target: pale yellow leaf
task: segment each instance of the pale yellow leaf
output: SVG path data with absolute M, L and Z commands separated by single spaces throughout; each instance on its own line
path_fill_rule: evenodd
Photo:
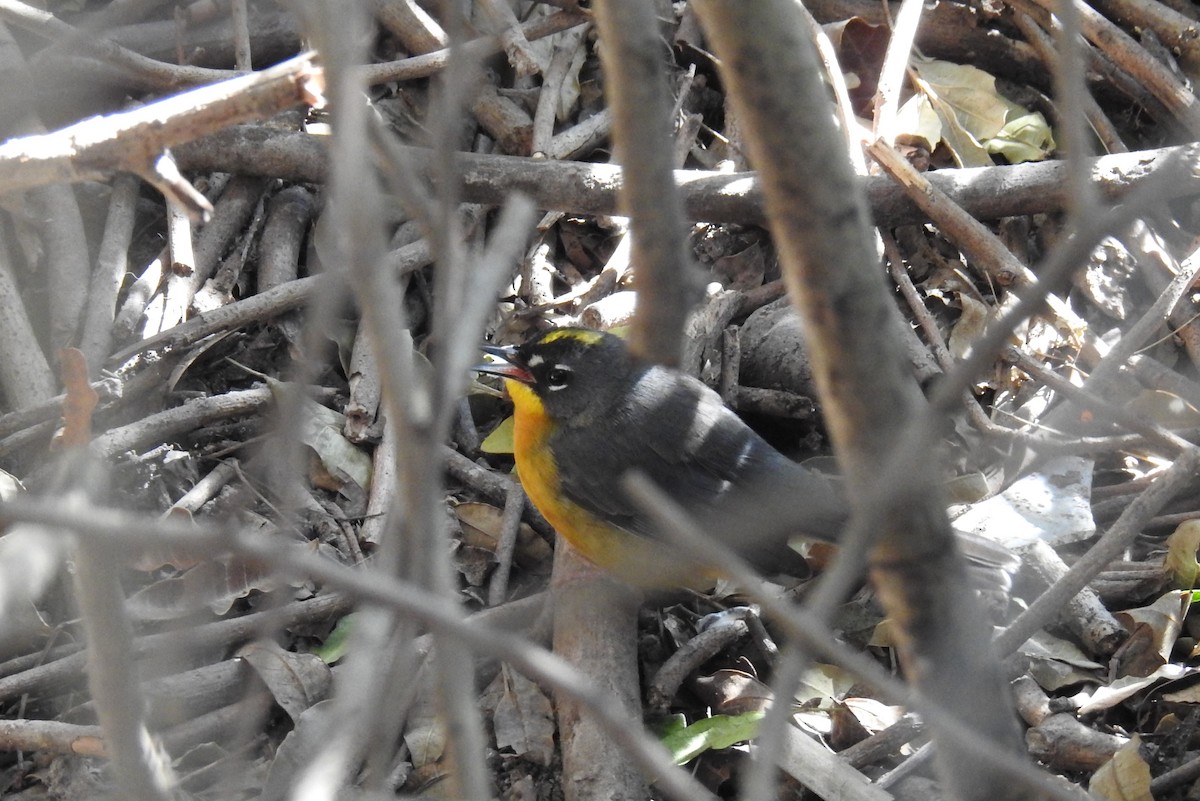
M 1136 735 L 1115 754 L 1112 759 L 1098 770 L 1093 776 L 1088 789 L 1093 796 L 1111 801 L 1154 801 L 1150 789 L 1151 776 L 1149 767 L 1139 752 L 1140 738 Z
M 1168 552 L 1164 563 L 1172 577 L 1174 586 L 1187 589 L 1194 588 L 1200 575 L 1200 563 L 1197 559 L 1197 554 L 1200 549 L 1200 520 L 1190 520 L 1182 522 L 1167 539 Z

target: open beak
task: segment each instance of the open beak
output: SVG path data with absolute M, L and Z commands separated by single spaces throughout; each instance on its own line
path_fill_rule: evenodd
M 477 365 L 472 368 L 475 372 L 494 375 L 531 385 L 535 382 L 535 378 L 519 355 L 517 346 L 505 346 L 483 345 L 481 351 L 499 361 L 489 362 Z

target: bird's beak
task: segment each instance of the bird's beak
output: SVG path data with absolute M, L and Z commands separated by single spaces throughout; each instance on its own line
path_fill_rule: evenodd
M 489 362 L 475 366 L 471 369 L 477 372 L 499 376 L 526 384 L 535 384 L 535 378 L 523 361 L 519 354 L 516 346 L 505 346 L 483 345 L 481 351 L 499 361 Z

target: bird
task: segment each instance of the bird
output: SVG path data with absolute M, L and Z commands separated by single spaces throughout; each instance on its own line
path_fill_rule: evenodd
M 692 375 L 636 357 L 623 339 L 613 334 L 585 328 L 565 327 L 544 330 L 518 346 L 483 345 L 482 350 L 495 360 L 473 368 L 478 372 L 502 377 L 513 404 L 513 449 L 518 477 L 531 502 L 562 537 L 591 562 L 635 585 L 712 587 L 720 568 L 695 560 L 668 544 L 645 512 L 628 498 L 622 483 L 631 473 L 656 485 L 705 529 L 766 574 L 807 575 L 807 564 L 788 544 L 795 537 L 835 542 L 849 517 L 841 481 L 793 461 L 774 448 L 724 403 L 720 395 Z

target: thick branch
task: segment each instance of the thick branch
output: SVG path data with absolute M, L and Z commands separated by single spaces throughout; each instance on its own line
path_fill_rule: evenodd
M 880 467 L 901 441 L 922 405 L 921 394 L 905 365 L 899 317 L 882 278 L 872 240 L 866 199 L 852 172 L 843 141 L 829 116 L 809 113 L 826 102 L 815 52 L 795 5 L 787 0 L 744 3 L 728 0 L 697 0 L 696 8 L 721 66 L 725 85 L 740 120 L 751 160 L 761 171 L 766 213 L 790 295 L 805 321 L 813 369 L 856 518 L 875 515 L 881 524 L 869 554 L 872 578 L 884 608 L 896 623 L 898 651 L 911 681 L 965 723 L 969 721 L 1003 753 L 1023 753 L 1013 714 L 1006 702 L 996 660 L 990 656 L 986 626 L 966 584 L 963 563 L 955 557 L 952 532 L 939 498 L 935 466 L 911 471 L 879 493 Z M 1005 774 L 986 765 L 939 724 L 934 732 L 948 794 L 962 799 L 1017 798 L 1018 791 Z M 865 526 L 842 537 L 846 552 L 863 546 Z M 780 696 L 792 688 L 775 687 Z
M 533 198 L 539 208 L 582 214 L 616 214 L 622 170 L 617 166 L 462 153 L 457 158 L 462 178 L 462 197 L 467 202 L 498 205 L 509 192 L 519 191 Z M 326 173 L 326 144 L 322 137 L 251 126 L 241 126 L 175 149 L 176 158 L 184 168 L 269 176 L 297 182 L 322 182 Z M 1056 161 L 1016 165 L 928 172 L 930 181 L 978 220 L 1062 210 L 1066 202 L 1066 163 Z M 762 193 L 756 173 L 727 174 L 700 170 L 678 170 L 674 173 L 688 220 L 763 224 Z M 1100 157 L 1089 162 L 1096 189 L 1103 199 L 1115 201 L 1154 172 L 1171 154 L 1183 150 L 1194 176 L 1200 149 L 1193 145 Z M 925 216 L 888 177 L 876 176 L 863 180 L 876 224 L 890 226 L 926 220 Z M 1196 192 L 1196 184 L 1189 180 L 1172 184 L 1173 198 Z M 429 163 L 428 151 L 420 150 L 412 161 L 419 165 Z
M 0 189 L 7 193 L 50 184 L 101 179 L 113 171 L 125 171 L 144 174 L 150 171 L 165 149 L 241 122 L 269 117 L 285 109 L 311 101 L 319 92 L 313 80 L 320 74 L 311 62 L 311 54 L 304 54 L 269 69 L 176 95 L 134 110 L 88 119 L 51 133 L 12 139 L 0 144 Z
M 655 5 L 639 0 L 605 0 L 595 6 L 596 20 L 603 42 L 601 52 L 606 81 L 606 93 L 613 116 L 613 136 L 617 160 L 628 173 L 620 190 L 623 212 L 631 217 L 632 253 L 639 304 L 633 327 L 633 348 L 649 358 L 675 366 L 679 364 L 684 321 L 688 311 L 688 255 L 682 205 L 672 182 L 673 157 L 671 103 L 664 67 L 665 51 L 661 46 Z

